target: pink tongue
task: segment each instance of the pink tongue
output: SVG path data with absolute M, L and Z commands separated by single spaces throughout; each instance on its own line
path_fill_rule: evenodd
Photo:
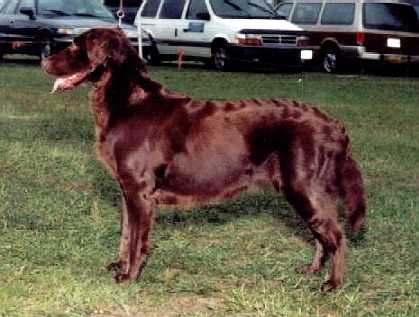
M 85 73 L 81 72 L 82 73 L 77 73 L 72 75 L 68 77 L 59 78 L 55 80 L 51 93 L 53 93 L 57 91 L 64 91 L 72 89 L 83 81 L 86 75 Z

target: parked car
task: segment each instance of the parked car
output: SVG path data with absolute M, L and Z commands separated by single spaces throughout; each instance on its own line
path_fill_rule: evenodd
M 299 27 L 283 19 L 275 19 L 272 7 L 263 0 L 150 0 L 145 0 L 141 7 L 136 19 L 136 24 L 149 33 L 152 43 L 152 50 L 148 57 L 151 62 L 157 62 L 164 59 L 174 59 L 181 50 L 185 59 L 189 59 L 209 61 L 218 70 L 224 70 L 234 61 L 250 61 L 265 62 L 286 65 L 301 65 L 302 61 L 311 58 L 311 50 L 307 50 L 303 47 L 307 42 L 306 33 Z
M 277 14 L 284 17 L 309 31 L 315 57 L 325 72 L 336 72 L 345 64 L 345 60 L 351 60 L 359 63 L 376 61 L 391 63 L 419 63 L 419 29 L 418 19 L 414 7 L 401 1 L 380 0 L 287 0 L 280 3 L 275 10 Z
M 0 10 L 0 57 L 4 54 L 25 54 L 36 55 L 42 57 L 58 51 L 68 46 L 76 35 L 93 27 L 117 27 L 117 21 L 109 10 L 98 1 L 78 0 L 5 0 Z M 137 29 L 131 25 L 123 25 L 122 28 L 131 41 L 132 45 L 137 46 L 138 40 Z

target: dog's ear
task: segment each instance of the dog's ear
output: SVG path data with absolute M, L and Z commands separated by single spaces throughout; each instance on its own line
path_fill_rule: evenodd
M 110 67 L 119 67 L 128 63 L 131 68 L 137 68 L 141 63 L 135 50 L 131 45 L 122 30 L 115 29 L 117 30 L 106 30 L 102 32 L 92 32 L 87 35 L 86 40 L 88 56 L 93 66 L 101 64 L 105 64 Z

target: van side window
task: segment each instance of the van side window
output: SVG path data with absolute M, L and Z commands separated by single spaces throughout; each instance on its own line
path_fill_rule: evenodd
M 363 7 L 363 23 L 366 28 L 370 28 L 384 30 L 398 31 L 417 32 L 417 27 L 418 19 L 415 11 L 413 7 L 409 5 L 397 3 L 365 3 Z
M 282 3 L 277 7 L 276 12 L 277 16 L 283 17 L 284 19 L 288 19 L 290 15 L 293 4 L 291 3 Z
M 162 0 L 147 0 L 147 1 L 141 14 L 142 17 L 155 17 L 157 13 L 157 11 L 160 5 L 161 1 Z
M 186 16 L 187 19 L 199 20 L 202 19 L 202 15 L 205 14 L 209 14 L 208 10 L 205 3 L 205 0 L 191 0 L 189 6 Z
M 162 7 L 160 14 L 160 18 L 165 19 L 177 19 L 181 18 L 182 13 L 185 2 L 185 0 L 165 0 Z
M 292 22 L 298 24 L 316 24 L 318 19 L 319 14 L 321 9 L 321 3 L 297 3 L 293 13 Z
M 352 25 L 354 21 L 354 17 L 355 5 L 354 3 L 327 3 L 324 8 L 321 20 L 321 24 L 328 25 L 326 24 L 335 25 Z

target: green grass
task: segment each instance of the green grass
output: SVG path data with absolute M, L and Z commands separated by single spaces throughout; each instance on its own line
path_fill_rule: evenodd
M 111 274 L 103 268 L 117 255 L 119 222 L 119 194 L 115 183 L 95 159 L 93 143 L 94 134 L 87 99 L 88 87 L 68 93 L 50 95 L 51 83 L 36 66 L 9 64 L 0 67 L 0 316 L 263 316 L 419 316 L 419 80 L 414 78 L 367 76 L 331 76 L 315 73 L 290 74 L 220 73 L 191 68 L 180 71 L 170 67 L 151 68 L 151 76 L 172 89 L 200 99 L 230 99 L 283 96 L 314 103 L 345 122 L 352 138 L 354 155 L 363 168 L 369 201 L 368 229 L 363 238 L 349 243 L 348 270 L 344 288 L 332 294 L 321 294 L 318 288 L 325 274 L 309 278 L 295 273 L 295 268 L 309 261 L 313 254 L 313 244 L 307 231 L 283 199 L 270 191 L 247 194 L 218 206 L 196 208 L 191 211 L 159 210 L 154 231 L 152 254 L 139 282 L 121 285 L 114 285 Z

